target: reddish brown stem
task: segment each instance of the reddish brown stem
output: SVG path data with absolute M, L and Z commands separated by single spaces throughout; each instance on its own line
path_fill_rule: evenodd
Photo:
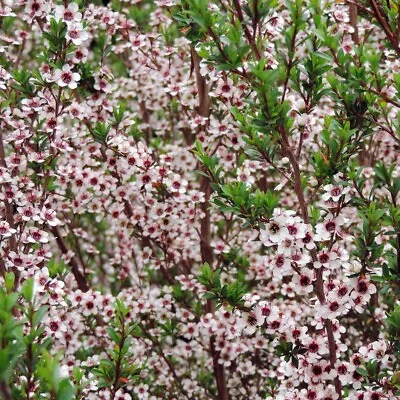
M 294 180 L 294 189 L 299 202 L 300 212 L 305 223 L 309 224 L 309 218 L 307 204 L 304 195 L 304 193 L 301 182 L 301 174 L 298 162 L 290 146 L 287 133 L 284 127 L 279 130 L 281 135 L 281 143 L 284 151 L 289 160 L 293 170 Z M 329 319 L 324 319 L 324 324 L 328 339 L 329 357 L 331 367 L 334 368 L 337 359 L 336 354 L 336 348 L 335 339 L 333 334 L 332 323 Z M 315 291 L 319 301 L 322 305 L 326 302 L 324 291 L 322 268 L 316 270 L 316 278 Z M 338 378 L 335 378 L 334 382 L 336 391 L 340 400 L 342 399 L 342 391 L 341 384 Z M 313 262 L 317 261 L 317 254 L 315 249 L 310 251 Z
M 75 256 L 70 259 L 71 270 L 78 285 L 78 288 L 84 292 L 86 292 L 90 289 L 86 278 L 84 274 L 80 270 L 78 261 Z M 63 255 L 68 253 L 68 248 L 57 227 L 52 227 L 51 230 L 56 240 L 58 246 Z
M 11 229 L 15 229 L 14 216 L 13 206 L 12 203 L 6 200 L 4 203 L 5 213 L 5 218 Z M 0 166 L 7 168 L 7 166 L 4 146 L 2 133 L 0 133 Z M 17 247 L 17 242 L 14 234 L 9 237 L 9 251 L 16 251 Z M 15 276 L 14 287 L 17 288 L 19 281 L 19 270 L 14 270 Z M 3 276 L 5 272 L 5 266 L 0 262 L 0 272 Z M 5 184 L 6 186 L 9 184 Z
M 349 4 L 350 23 L 353 28 L 352 38 L 355 44 L 359 45 L 359 37 L 357 20 L 358 18 L 358 10 L 356 5 L 354 4 Z
M 245 35 L 254 54 L 257 60 L 260 60 L 261 56 L 259 51 L 254 41 L 254 36 L 252 36 L 244 20 L 243 13 L 239 0 L 233 0 L 234 5 L 237 13 L 237 16 L 243 28 Z
M 212 191 L 208 178 L 201 176 L 200 185 L 200 190 L 205 194 L 205 201 L 201 204 L 201 209 L 205 217 L 201 220 L 200 233 L 200 246 L 202 261 L 203 263 L 207 262 L 212 268 L 213 258 L 213 251 L 211 245 L 211 220 L 209 208 L 210 207 L 209 200 Z M 205 79 L 200 73 L 200 59 L 193 47 L 191 51 L 198 92 L 199 102 L 198 111 L 200 116 L 208 117 L 210 111 L 209 104 L 210 104 L 208 92 L 208 87 Z M 230 400 L 229 392 L 226 383 L 224 367 L 219 362 L 219 353 L 215 348 L 215 337 L 210 337 L 210 351 L 213 362 L 214 376 L 216 381 L 218 394 L 218 400 Z M 208 299 L 206 309 L 210 313 L 214 312 L 214 306 L 212 301 Z
M 400 51 L 399 42 L 397 38 L 395 33 L 393 33 L 384 15 L 383 15 L 379 6 L 375 0 L 369 0 L 369 4 L 370 4 L 373 10 L 373 13 L 379 24 L 384 31 L 386 35 L 386 36 L 391 43 L 398 56 L 400 56 Z

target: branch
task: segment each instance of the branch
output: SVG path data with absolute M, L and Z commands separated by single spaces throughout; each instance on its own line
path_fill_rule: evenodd
M 287 133 L 283 125 L 279 130 L 281 137 L 281 141 L 282 147 L 287 157 L 288 157 L 293 170 L 294 180 L 294 189 L 299 202 L 302 217 L 305 223 L 309 224 L 309 218 L 307 204 L 304 196 L 304 192 L 301 183 L 301 174 L 298 162 L 290 146 Z M 335 339 L 333 334 L 332 323 L 329 319 L 324 319 L 324 324 L 328 339 L 329 357 L 331 367 L 334 368 L 336 361 L 336 348 Z M 315 291 L 319 301 L 323 305 L 326 301 L 323 283 L 323 273 L 322 268 L 316 270 L 316 280 Z M 335 388 L 340 400 L 342 399 L 342 389 L 340 380 L 336 377 L 334 380 Z M 313 262 L 317 261 L 317 254 L 315 248 L 310 252 Z
M 396 36 L 392 31 L 389 25 L 386 20 L 384 15 L 382 15 L 380 8 L 376 2 L 375 0 L 369 0 L 369 2 L 374 11 L 374 15 L 380 25 L 384 31 L 388 39 L 391 43 L 398 56 L 400 56 L 400 51 L 399 44 L 398 40 Z
M 203 263 L 207 262 L 211 267 L 213 262 L 213 251 L 211 245 L 211 220 L 209 208 L 210 207 L 209 200 L 212 191 L 208 178 L 201 176 L 200 181 L 200 190 L 205 194 L 205 200 L 201 205 L 201 209 L 204 213 L 204 217 L 201 221 L 200 232 L 200 237 L 201 257 Z M 204 117 L 208 117 L 210 110 L 210 104 L 208 92 L 208 87 L 205 79 L 200 73 L 200 58 L 193 47 L 191 49 L 192 57 L 198 90 L 199 102 L 198 110 L 200 115 Z M 210 351 L 213 362 L 214 374 L 218 391 L 218 400 L 230 400 L 229 391 L 226 384 L 224 366 L 219 363 L 219 353 L 215 348 L 215 336 L 210 336 Z M 207 300 L 206 310 L 211 314 L 214 310 L 214 306 L 212 300 Z
M 90 289 L 86 278 L 84 274 L 80 271 L 78 262 L 77 257 L 73 256 L 70 261 L 71 269 L 79 288 L 82 292 L 86 292 Z M 51 231 L 55 238 L 58 246 L 60 250 L 64 255 L 68 253 L 68 248 L 57 227 L 51 227 Z
M 4 202 L 5 214 L 5 218 L 11 229 L 15 229 L 14 217 L 14 213 L 13 206 L 10 201 L 5 200 Z M 0 166 L 6 168 L 7 168 L 5 152 L 2 133 L 0 131 Z M 17 242 L 14 233 L 9 238 L 9 251 L 16 251 L 17 247 Z M 14 288 L 15 290 L 18 286 L 20 273 L 16 268 L 14 272 L 15 274 Z M 3 276 L 5 272 L 5 267 L 2 262 L 0 265 L 0 271 Z M 5 186 L 8 187 L 8 185 L 6 182 Z
M 358 12 L 357 5 L 353 4 L 349 4 L 350 23 L 354 30 L 352 34 L 352 38 L 355 44 L 359 45 L 359 36 L 357 22 Z
M 254 41 L 254 36 L 252 36 L 244 20 L 243 13 L 239 0 L 233 0 L 234 5 L 237 12 L 237 16 L 242 26 L 246 37 L 252 50 L 252 51 L 258 60 L 260 60 L 261 56 L 259 51 Z

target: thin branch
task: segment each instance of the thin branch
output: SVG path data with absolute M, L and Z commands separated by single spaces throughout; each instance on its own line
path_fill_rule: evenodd
M 209 208 L 210 207 L 209 200 L 212 191 L 209 179 L 203 176 L 200 178 L 200 190 L 205 194 L 205 200 L 201 205 L 201 209 L 204 213 L 204 217 L 201 221 L 200 230 L 200 246 L 202 262 L 207 262 L 211 267 L 213 262 L 213 251 L 211 245 L 211 218 Z M 200 58 L 192 46 L 192 57 L 198 90 L 199 96 L 199 106 L 198 110 L 200 115 L 204 117 L 208 117 L 210 110 L 210 104 L 208 92 L 208 87 L 205 79 L 200 73 Z M 230 400 L 229 391 L 226 383 L 224 366 L 219 363 L 219 353 L 215 347 L 215 336 L 210 336 L 210 351 L 213 362 L 214 374 L 218 391 L 218 400 Z M 211 300 L 207 300 L 206 311 L 210 313 L 214 312 L 214 305 Z
M 379 6 L 376 2 L 375 0 L 369 0 L 369 2 L 374 11 L 374 15 L 380 25 L 384 31 L 388 39 L 391 43 L 398 56 L 400 56 L 400 51 L 399 42 L 395 35 L 392 31 L 384 15 L 383 15 Z
M 237 16 L 242 26 L 246 37 L 252 50 L 252 51 L 258 60 L 260 60 L 261 56 L 259 51 L 254 41 L 254 37 L 251 34 L 244 20 L 243 12 L 241 6 L 239 2 L 239 0 L 233 0 L 233 3 L 235 8 L 237 12 Z
M 71 269 L 80 290 L 86 292 L 90 289 L 85 275 L 80 271 L 79 264 L 77 259 L 74 255 L 70 261 Z M 67 254 L 69 250 L 57 227 L 51 227 L 51 231 L 55 238 L 58 246 L 60 250 L 63 255 Z
M 281 135 L 281 141 L 282 147 L 287 157 L 288 157 L 293 170 L 294 180 L 294 189 L 299 202 L 302 217 L 305 223 L 309 224 L 309 218 L 307 204 L 305 200 L 304 193 L 301 182 L 301 174 L 298 162 L 290 146 L 287 133 L 284 127 L 280 127 L 279 132 Z M 324 324 L 328 339 L 329 357 L 331 367 L 334 368 L 337 359 L 336 352 L 336 345 L 333 333 L 332 322 L 328 319 L 324 319 Z M 321 304 L 325 304 L 326 300 L 324 291 L 323 276 L 322 268 L 316 270 L 316 278 L 315 291 L 319 301 Z M 342 389 L 340 380 L 336 377 L 334 380 L 335 388 L 340 400 L 342 399 Z M 317 254 L 315 249 L 311 249 L 310 252 L 313 262 L 317 261 Z
M 357 5 L 353 4 L 349 4 L 350 24 L 353 28 L 352 38 L 355 44 L 359 45 L 359 41 L 358 22 L 357 24 L 358 16 L 358 12 Z
M 12 202 L 5 200 L 4 202 L 5 214 L 5 218 L 11 229 L 15 229 L 14 216 L 14 212 Z M 3 135 L 0 131 L 0 167 L 7 168 L 5 152 L 3 140 Z M 17 242 L 15 237 L 15 233 L 9 237 L 9 244 L 8 248 L 10 252 L 16 251 L 17 247 Z M 20 274 L 18 270 L 14 270 L 15 275 L 14 288 L 17 288 L 19 281 L 19 276 Z M 2 262 L 0 265 L 0 272 L 3 276 L 5 272 L 5 267 Z M 7 187 L 9 186 L 6 182 L 5 186 Z

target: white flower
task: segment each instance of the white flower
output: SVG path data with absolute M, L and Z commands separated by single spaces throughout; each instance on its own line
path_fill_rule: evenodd
M 335 217 L 328 215 L 325 221 L 316 225 L 316 234 L 314 239 L 317 241 L 323 241 L 330 240 L 331 236 L 335 236 L 336 235 L 341 236 L 342 234 L 340 227 L 344 224 L 344 220 L 341 216 Z
M 338 362 L 338 364 L 335 369 L 336 369 L 339 378 L 342 383 L 342 384 L 346 385 L 351 383 L 353 379 L 353 373 L 356 368 L 353 364 L 346 362 Z
M 316 306 L 316 310 L 319 315 L 324 318 L 332 320 L 343 314 L 344 314 L 347 309 L 346 305 L 349 306 L 349 303 L 343 304 L 340 302 L 336 300 L 331 300 L 333 301 L 328 301 L 328 302 L 321 306 Z
M 7 238 L 14 234 L 17 231 L 14 229 L 10 228 L 10 226 L 8 222 L 4 221 L 0 221 L 0 236 L 3 238 Z
M 367 346 L 369 347 L 363 346 L 359 349 L 359 353 L 365 358 L 369 359 L 370 360 L 380 360 L 386 355 L 387 349 L 387 345 L 383 340 L 379 340 L 379 341 L 372 342 L 372 343 Z
M 81 21 L 83 15 L 79 12 L 79 8 L 78 4 L 74 3 L 70 3 L 66 9 L 63 5 L 56 6 L 55 9 L 55 18 L 58 22 L 61 19 L 68 24 Z
M 43 292 L 47 284 L 50 280 L 49 272 L 47 267 L 44 267 L 34 276 L 35 280 L 35 287 L 38 292 Z
M 370 357 L 372 359 L 381 359 L 385 356 L 387 349 L 387 345 L 384 341 L 380 340 L 381 341 L 376 341 L 371 344 Z
M 55 315 L 51 316 L 47 316 L 47 319 L 43 322 L 45 322 L 45 330 L 47 334 L 48 335 L 59 339 L 65 334 L 63 333 L 67 331 L 67 329 L 66 325 L 62 322 L 59 316 Z
M 344 187 L 339 185 L 335 185 L 329 184 L 323 187 L 326 193 L 322 194 L 322 199 L 327 202 L 330 198 L 331 199 L 335 202 L 339 201 L 339 200 L 343 195 L 347 195 L 350 189 L 349 187 Z M 346 199 L 349 197 L 347 196 L 344 198 Z
M 266 224 L 266 229 L 260 231 L 260 238 L 263 244 L 267 246 L 278 243 L 290 235 L 286 226 L 286 218 L 282 216 L 278 216 L 270 222 Z
M 291 263 L 290 258 L 284 256 L 286 255 L 283 254 L 277 254 L 277 256 L 272 260 L 271 265 L 273 269 L 272 271 L 274 276 L 278 277 L 282 277 L 288 275 L 292 273 L 291 267 Z
M 337 254 L 333 252 L 323 251 L 319 253 L 318 252 L 317 261 L 314 262 L 314 268 L 318 269 L 322 267 L 332 269 L 336 268 L 340 263 L 340 261 L 338 258 Z
M 63 66 L 62 70 L 59 69 L 54 72 L 53 79 L 61 87 L 70 87 L 68 88 L 73 89 L 77 88 L 77 83 L 80 79 L 80 77 L 79 73 L 73 72 L 71 70 L 70 66 L 66 64 L 66 65 Z
M 119 389 L 115 394 L 115 400 L 131 400 L 132 398 L 128 393 L 124 393 L 123 389 Z
M 11 79 L 11 75 L 2 67 L 0 67 L 0 89 L 1 89 L 5 90 L 7 87 L 7 81 Z
M 31 230 L 30 230 L 26 239 L 27 242 L 30 243 L 48 243 L 49 241 L 49 237 L 48 239 L 49 234 L 45 231 L 35 228 Z
M 245 333 L 250 335 L 254 333 L 256 331 L 257 327 L 263 325 L 265 318 L 263 315 L 261 308 L 257 306 L 251 311 L 247 312 L 243 312 L 242 318 L 239 321 L 239 326 L 244 329 Z
M 297 290 L 301 293 L 311 293 L 313 290 L 314 273 L 312 270 L 308 269 L 303 269 L 305 270 L 301 270 L 301 275 L 298 274 L 294 275 L 293 280 L 294 285 L 295 283 L 296 292 Z
M 288 231 L 288 233 L 292 239 L 303 239 L 306 235 L 306 230 L 307 226 L 305 225 L 300 217 L 289 217 L 286 223 L 286 227 Z
M 148 390 L 149 390 L 149 386 L 146 384 L 145 384 L 142 383 L 137 386 L 135 386 L 134 391 L 139 399 L 139 400 L 143 400 L 148 399 L 149 395 Z
M 220 79 L 218 82 L 217 88 L 216 88 L 214 93 L 210 93 L 210 95 L 219 97 L 220 96 L 227 98 L 231 97 L 234 91 L 234 87 L 233 82 L 230 78 L 225 79 L 227 80 Z
M 188 182 L 179 175 L 178 174 L 174 174 L 171 178 L 166 179 L 165 182 L 170 190 L 173 192 L 185 193 Z
M 40 216 L 44 222 L 45 221 L 48 225 L 52 226 L 56 226 L 61 224 L 61 222 L 56 216 L 56 212 L 53 210 L 43 207 Z
M 89 37 L 88 33 L 84 30 L 82 24 L 78 23 L 73 23 L 69 25 L 68 30 L 66 36 L 67 39 L 71 40 L 74 44 L 78 46 L 84 41 L 86 41 Z

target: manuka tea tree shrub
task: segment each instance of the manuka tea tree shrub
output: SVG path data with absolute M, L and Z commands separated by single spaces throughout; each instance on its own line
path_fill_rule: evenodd
M 0 400 L 400 400 L 400 2 L 395 0 L 73 0 L 2 0 L 0 10 Z

